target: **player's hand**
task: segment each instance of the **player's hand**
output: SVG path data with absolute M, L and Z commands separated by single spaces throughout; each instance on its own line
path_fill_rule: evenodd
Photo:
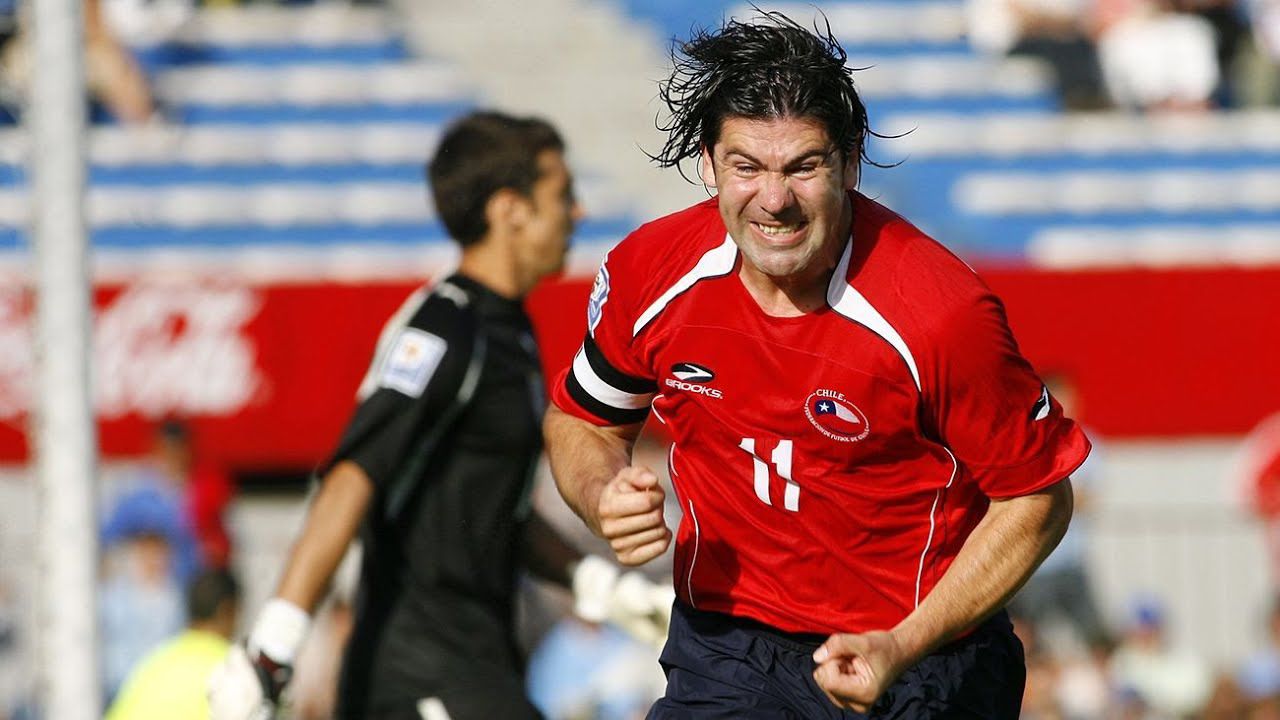
M 574 611 L 582 619 L 596 623 L 610 621 L 639 640 L 659 646 L 665 643 L 675 595 L 671 585 L 655 583 L 638 571 L 621 572 L 614 564 L 593 554 L 582 559 L 573 573 Z
M 252 659 L 244 646 L 238 644 L 231 647 L 225 660 L 216 667 L 210 676 L 207 689 L 211 720 L 270 720 L 275 716 L 276 703 L 288 679 L 289 668 L 275 664 L 259 652 Z
M 212 673 L 208 682 L 208 695 L 211 720 L 271 720 L 284 689 L 292 675 L 292 664 L 310 627 L 310 614 L 287 600 L 277 597 L 268 601 L 261 610 L 245 644 L 232 646 L 225 659 Z
M 641 565 L 663 554 L 669 545 L 672 535 L 664 520 L 663 511 L 665 493 L 656 475 L 648 468 L 629 467 L 621 469 L 601 492 L 598 503 L 600 535 L 609 542 L 620 563 L 631 566 Z
M 833 634 L 814 654 L 814 660 L 817 665 L 813 673 L 815 681 L 835 705 L 862 713 L 868 712 L 878 699 L 896 680 L 909 663 L 896 637 L 890 632 L 877 631 L 859 634 Z

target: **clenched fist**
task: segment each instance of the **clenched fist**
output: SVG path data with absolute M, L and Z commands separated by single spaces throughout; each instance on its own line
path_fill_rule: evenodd
M 663 554 L 669 545 L 672 534 L 665 523 L 663 511 L 665 494 L 657 476 L 650 469 L 639 467 L 626 467 L 619 471 L 603 489 L 599 497 L 598 512 L 600 535 L 609 542 L 620 563 L 629 566 L 641 565 Z

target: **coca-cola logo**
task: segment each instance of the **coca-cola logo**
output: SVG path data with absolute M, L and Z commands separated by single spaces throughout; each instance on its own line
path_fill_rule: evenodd
M 251 287 L 169 283 L 129 285 L 95 313 L 91 370 L 95 409 L 102 420 L 132 414 L 155 418 L 171 415 L 225 415 L 237 413 L 250 402 L 261 381 L 254 344 L 245 328 L 263 306 L 260 294 Z M 13 418 L 31 409 L 34 381 L 30 305 L 21 291 L 0 292 L 0 418 Z

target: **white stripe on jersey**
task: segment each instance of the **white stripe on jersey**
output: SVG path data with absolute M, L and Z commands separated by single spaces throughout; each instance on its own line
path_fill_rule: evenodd
M 598 376 L 586 356 L 585 349 L 580 349 L 574 359 L 572 367 L 574 377 L 587 393 L 600 402 L 617 409 L 629 410 L 647 408 L 654 397 L 654 393 L 636 394 L 627 392 L 614 387 Z
M 637 335 L 652 320 L 675 298 L 692 287 L 699 280 L 726 275 L 732 271 L 737 257 L 737 247 L 730 236 L 726 235 L 724 242 L 719 246 L 708 251 L 702 256 L 692 270 L 678 280 L 640 315 L 633 328 L 633 336 Z
M 358 388 L 356 395 L 357 402 L 362 402 L 372 395 L 381 385 L 382 370 L 403 329 L 407 327 L 413 316 L 424 302 L 429 294 L 439 294 L 449 299 L 459 306 L 467 306 L 469 299 L 463 290 L 447 282 L 438 282 L 429 293 L 427 287 L 420 287 L 411 294 L 388 320 L 379 335 L 374 356 Z
M 870 329 L 896 349 L 906 362 L 918 390 L 922 389 L 919 372 L 913 356 L 902 337 L 874 307 L 846 280 L 852 249 L 852 241 L 846 247 L 839 263 L 831 279 L 827 292 L 827 301 L 834 311 Z
M 427 295 L 427 289 L 421 286 L 411 294 L 388 320 L 380 333 L 373 358 L 358 388 L 356 395 L 357 402 L 363 402 L 375 392 L 378 387 L 381 369 L 401 329 L 405 327 Z
M 927 554 L 931 546 L 936 527 L 935 515 L 943 490 L 950 488 L 953 483 L 958 472 L 958 464 L 953 453 L 944 446 L 945 450 L 951 459 L 953 467 L 950 477 L 944 488 L 937 490 L 930 510 L 929 521 L 929 531 L 926 542 L 921 554 L 915 588 L 915 608 L 920 605 L 920 593 L 923 575 Z

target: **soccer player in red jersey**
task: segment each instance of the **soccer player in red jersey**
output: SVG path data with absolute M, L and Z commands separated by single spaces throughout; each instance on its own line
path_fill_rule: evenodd
M 668 471 L 684 514 L 675 536 L 676 607 L 662 661 L 669 683 L 650 718 L 1016 718 L 1025 679 L 1022 651 L 1002 607 L 1062 537 L 1071 516 L 1070 474 L 1086 457 L 1090 444 L 1020 355 L 1000 302 L 967 265 L 895 213 L 855 191 L 869 127 L 836 39 L 770 12 L 757 23 L 729 22 L 682 45 L 662 95 L 672 111 L 668 142 L 655 159 L 667 166 L 694 159 L 714 198 L 639 228 L 608 255 L 593 286 L 583 347 L 557 385 L 544 427 L 554 474 L 566 501 L 626 564 L 642 564 L 665 552 L 672 536 L 662 514 L 663 490 L 651 469 L 631 465 L 631 447 L 650 414 L 672 437 Z

